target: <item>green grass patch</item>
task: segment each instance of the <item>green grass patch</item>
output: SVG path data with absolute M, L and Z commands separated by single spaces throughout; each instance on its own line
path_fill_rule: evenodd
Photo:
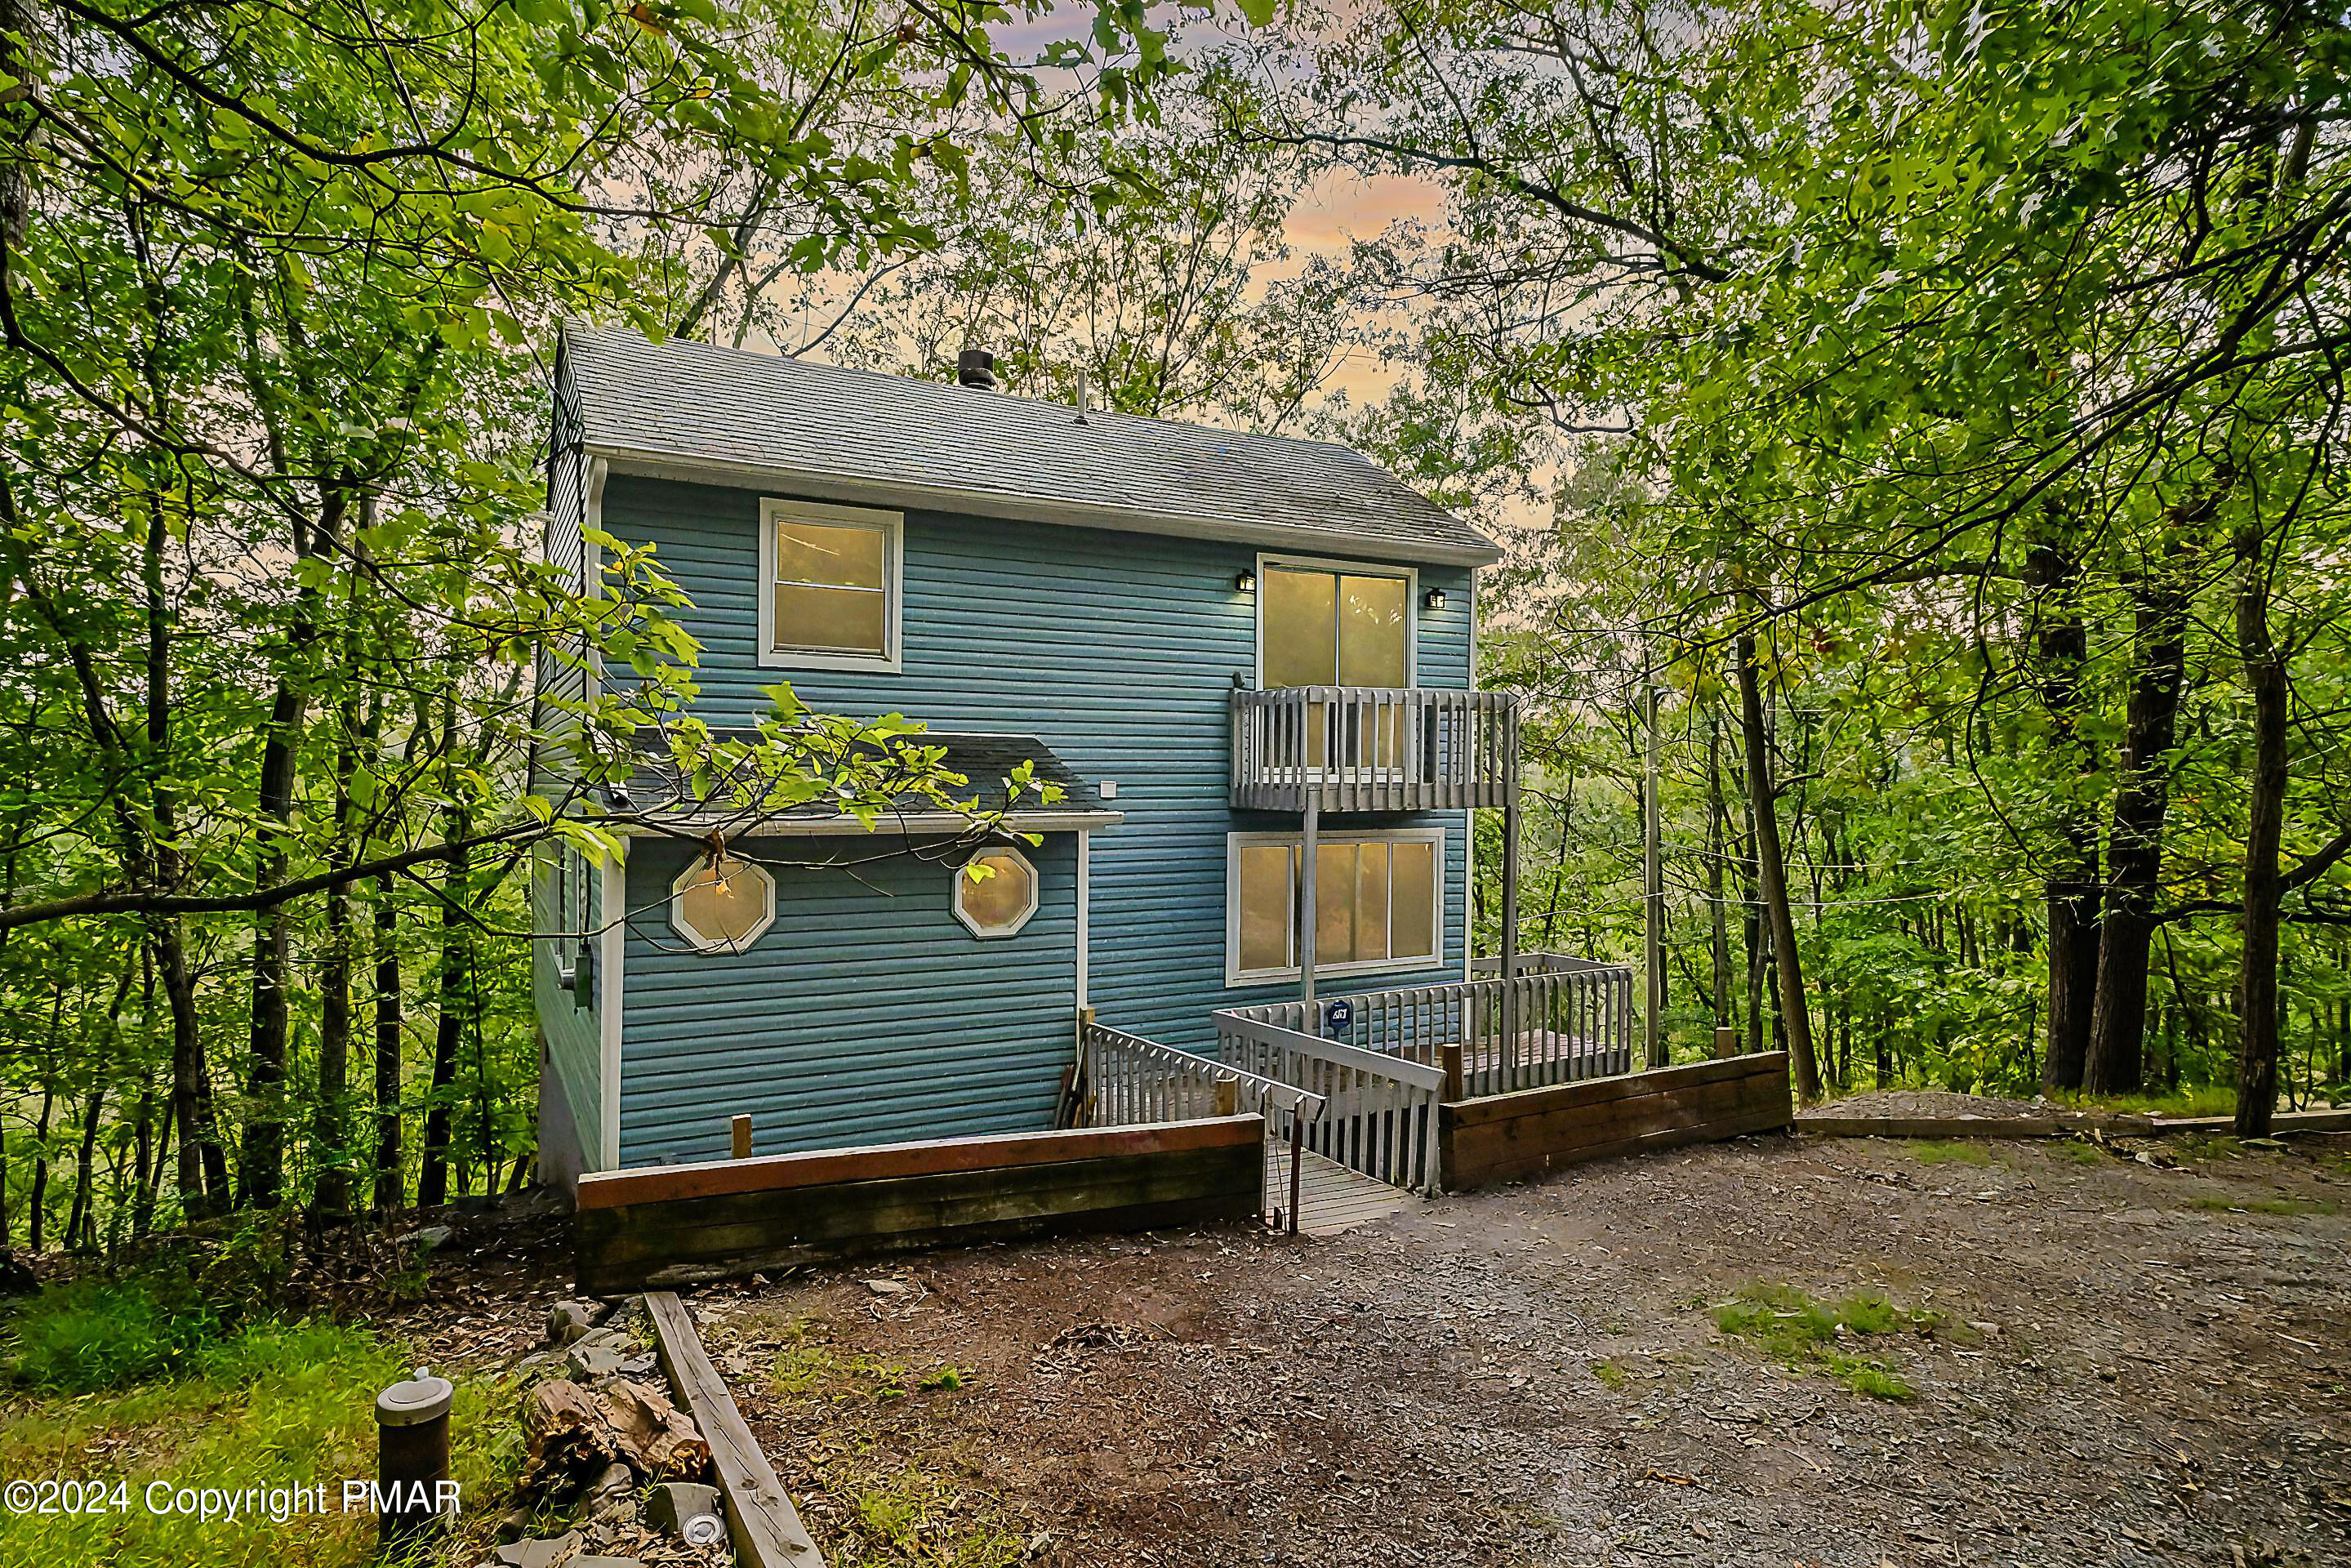
M 974 1378 L 972 1371 L 946 1363 L 920 1372 L 907 1364 L 839 1349 L 812 1334 L 812 1325 L 803 1319 L 790 1325 L 796 1341 L 775 1357 L 773 1385 L 780 1394 L 836 1403 L 881 1403 L 903 1399 L 914 1392 L 947 1392 L 967 1386 Z
M 2108 1157 L 2107 1153 L 2092 1140 L 2076 1138 L 2057 1145 L 2056 1152 L 2059 1157 L 2085 1167 L 2104 1165 Z
M 2282 1197 L 2192 1197 L 2188 1207 L 2199 1211 L 2219 1213 L 2238 1212 L 2280 1217 L 2298 1217 L 2313 1215 L 2332 1215 L 2339 1212 L 2339 1206 L 2330 1201 Z
M 1622 1390 L 1629 1383 L 1629 1373 L 1625 1367 L 1613 1360 L 1604 1360 L 1592 1364 L 1593 1374 L 1603 1385 L 1612 1390 Z
M 1943 1321 L 1938 1313 L 1900 1307 L 1880 1292 L 1860 1292 L 1829 1304 L 1786 1285 L 1754 1285 L 1714 1309 L 1719 1332 L 1751 1344 L 1792 1368 L 1824 1370 L 1857 1392 L 1881 1399 L 1906 1401 L 1915 1397 L 1915 1390 L 1881 1359 L 1851 1355 L 1835 1347 L 1847 1338 L 1932 1333 Z
M 158 1377 L 213 1370 L 211 1364 L 241 1354 L 242 1336 L 225 1337 L 220 1315 L 184 1278 L 155 1273 L 118 1280 L 90 1277 L 43 1290 L 23 1305 L 9 1326 L 8 1374 L 13 1382 L 47 1393 L 85 1393 L 121 1387 Z M 234 1382 L 236 1368 L 224 1365 L 218 1370 Z
M 257 1319 L 191 1344 L 183 1329 L 195 1316 L 146 1296 L 141 1281 L 87 1281 L 37 1295 L 7 1324 L 18 1391 L 0 1405 L 0 1477 L 101 1482 L 127 1505 L 94 1513 L 0 1513 L 0 1568 L 49 1568 L 57 1563 L 167 1563 L 178 1568 L 357 1568 L 375 1544 L 372 1517 L 340 1512 L 341 1481 L 375 1473 L 374 1394 L 408 1372 L 402 1347 L 368 1330 L 336 1323 Z M 508 1386 L 460 1377 L 453 1426 L 464 1507 L 484 1531 L 510 1488 L 520 1457 Z M 265 1513 L 225 1521 L 150 1511 L 143 1505 L 151 1482 L 167 1483 L 157 1495 L 190 1489 L 328 1487 L 328 1511 L 277 1521 Z M 78 1326 L 96 1334 L 90 1354 L 76 1354 L 64 1336 Z M 126 1355 L 137 1376 L 104 1358 L 105 1349 Z
M 825 1545 L 827 1561 L 845 1568 L 881 1568 L 919 1563 L 928 1568 L 1010 1568 L 1027 1558 L 1026 1536 L 1019 1525 L 992 1497 L 940 1471 L 914 1462 L 892 1470 L 866 1470 L 858 1466 L 838 1463 L 828 1468 L 824 1482 L 829 1496 L 844 1505 L 842 1527 Z
M 1858 1358 L 1830 1353 L 1823 1358 L 1831 1374 L 1855 1391 L 1870 1397 L 1890 1402 L 1908 1403 L 1916 1398 L 1916 1389 L 1881 1360 Z
M 2062 1092 L 2053 1097 L 2076 1110 L 2166 1117 L 2231 1116 L 2235 1112 L 2236 1095 L 2233 1084 L 2188 1085 L 2179 1090 L 2157 1094 L 2133 1094 L 2095 1096 Z
M 1928 1165 L 1960 1164 L 1975 1166 L 1988 1166 L 1993 1163 L 1993 1155 L 1988 1145 L 1980 1141 L 1959 1140 L 1942 1142 L 1921 1140 L 1909 1144 L 1911 1154 L 1922 1163 Z

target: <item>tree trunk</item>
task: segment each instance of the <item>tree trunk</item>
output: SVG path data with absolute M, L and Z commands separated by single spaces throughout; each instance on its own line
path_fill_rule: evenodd
M 40 1121 L 33 1124 L 33 1188 L 25 1206 L 30 1212 L 26 1219 L 26 1243 L 38 1253 L 43 1225 L 47 1225 L 49 1197 L 49 1112 L 57 1103 L 57 1031 L 59 1020 L 66 1016 L 66 982 L 59 980 L 49 1002 L 49 1046 L 40 1071 Z
M 104 1071 L 119 1048 L 120 1018 L 136 972 L 126 964 L 120 972 L 106 1017 L 106 1038 L 110 1048 L 105 1057 L 93 1061 L 94 1074 L 76 1162 L 76 1183 L 66 1230 L 66 1244 L 69 1249 L 94 1228 L 94 1160 L 99 1121 L 107 1090 Z
M 2085 1053 L 2083 1088 L 2093 1094 L 2130 1093 L 2141 1087 L 2150 945 L 2153 937 L 2170 779 L 2168 755 L 2173 745 L 2183 691 L 2188 602 L 2176 559 L 2166 559 L 2156 580 L 2136 585 L 2136 674 L 2127 705 L 2126 733 L 2109 834 L 2109 889 L 2100 941 L 2090 1038 Z
M 65 1238 L 68 1248 L 84 1236 L 94 1218 L 94 1159 L 102 1108 L 106 1096 L 106 1085 L 102 1080 L 92 1085 L 77 1155 L 76 1184 Z
M 53 1092 L 45 1088 L 37 1125 L 33 1172 L 28 1198 L 28 1249 L 37 1253 L 42 1249 L 44 1241 L 46 1197 L 48 1181 L 48 1165 L 46 1142 L 54 1099 Z
M 1728 849 L 1728 823 L 1721 778 L 1721 740 L 1719 719 L 1711 705 L 1708 708 L 1708 812 L 1707 864 L 1709 909 L 1709 947 L 1713 979 L 1715 1023 L 1718 1028 L 1732 1026 L 1734 1017 L 1724 858 Z
M 2288 776 L 2289 683 L 2285 659 L 2272 637 L 2268 619 L 2269 586 L 2263 558 L 2264 535 L 2255 525 L 2241 534 L 2238 548 L 2244 577 L 2235 612 L 2239 651 L 2253 701 L 2253 756 L 2243 888 L 2242 940 L 2239 982 L 2240 1026 L 2234 1132 L 2241 1137 L 2268 1137 L 2276 1099 L 2279 1048 L 2279 943 L 2283 875 L 2280 859 Z
M 2059 821 L 2057 861 L 2044 881 L 2048 929 L 2048 1035 L 2041 1078 L 2044 1089 L 2072 1091 L 2082 1088 L 2098 967 L 2101 892 L 2098 825 L 2085 809 L 2068 807 Z M 2088 629 L 2074 593 L 2080 569 L 2070 554 L 2044 545 L 2028 557 L 2026 574 L 2038 591 L 2037 685 L 2055 733 L 2055 750 L 2072 758 L 2077 777 L 2085 778 L 2096 772 L 2097 754 L 2080 728 L 2087 700 L 2081 674 L 2088 656 Z
M 374 924 L 376 959 L 374 981 L 374 1094 L 376 1134 L 373 1164 L 373 1207 L 380 1215 L 399 1207 L 403 1198 L 403 1158 L 401 1115 L 402 1061 L 402 971 L 392 878 L 388 873 L 378 881 Z
M 452 1113 L 449 1100 L 463 1038 L 465 971 L 471 963 L 471 941 L 459 913 L 467 894 L 464 857 L 453 855 L 444 889 L 440 926 L 440 956 L 436 986 L 437 1015 L 430 1102 L 427 1108 L 417 1202 L 423 1207 L 435 1207 L 447 1201 Z M 450 840 L 462 840 L 470 831 L 462 814 L 453 813 Z
M 1766 973 L 1769 962 L 1767 940 L 1762 927 L 1760 894 L 1756 874 L 1754 810 L 1743 789 L 1741 801 L 1744 833 L 1740 862 L 1742 904 L 1741 936 L 1746 962 L 1745 999 L 1745 1050 L 1748 1054 L 1759 1054 L 1762 1049 L 1765 1009 Z
M 208 1068 L 201 1035 L 192 977 L 178 921 L 162 916 L 149 925 L 172 1028 L 172 1115 L 179 1144 L 177 1183 L 184 1216 L 193 1219 L 223 1212 L 227 1205 L 228 1185 L 225 1155 L 219 1143 Z
M 311 1133 L 314 1169 L 313 1214 L 329 1223 L 348 1218 L 352 1203 L 347 1119 L 351 1018 L 350 896 L 347 887 L 338 886 L 327 893 L 325 946 L 319 976 L 321 988 L 317 1095 Z
M 287 963 L 288 908 L 283 904 L 266 906 L 256 915 L 251 975 L 250 1087 L 251 1109 L 241 1149 L 240 1183 L 246 1199 L 258 1207 L 272 1207 L 283 1198 L 286 1109 L 284 1098 L 288 1051 Z M 285 880 L 292 835 L 298 758 L 308 705 L 301 666 L 319 634 L 316 589 L 303 587 L 288 633 L 287 664 L 277 680 L 258 772 L 256 810 L 261 823 L 255 883 L 257 892 Z M 297 526 L 294 554 L 299 562 L 338 541 L 349 499 L 342 483 L 326 482 L 315 533 Z
M 1748 789 L 1755 827 L 1755 860 L 1773 947 L 1781 1021 L 1788 1041 L 1801 1103 L 1811 1105 L 1821 1099 L 1821 1087 L 1786 882 L 1786 871 L 1776 810 L 1775 790 L 1752 632 L 1740 632 L 1736 646 Z
M 244 1200 L 260 1207 L 275 1206 L 282 1197 L 285 1145 L 284 1085 L 287 1072 L 289 1023 L 287 990 L 288 955 L 287 911 L 275 904 L 256 912 L 253 941 L 249 1049 L 250 1106 L 240 1151 L 239 1187 Z M 295 732 L 301 725 L 306 702 L 288 678 L 281 678 L 275 695 L 260 773 L 258 812 L 264 825 L 254 881 L 257 890 L 276 885 L 287 875 L 297 750 Z
M 349 1120 L 352 946 L 350 888 L 342 883 L 326 894 L 326 945 L 319 975 L 322 988 L 318 1094 L 313 1121 L 314 1215 L 329 1223 L 348 1218 L 353 1208 L 353 1161 Z M 369 715 L 352 730 L 353 715 L 347 706 L 340 716 L 341 728 L 336 757 L 335 837 L 330 862 L 345 867 L 357 853 L 355 810 L 351 782 L 362 757 L 373 764 L 380 708 L 371 703 Z M 355 646 L 346 655 L 356 668 L 361 658 Z

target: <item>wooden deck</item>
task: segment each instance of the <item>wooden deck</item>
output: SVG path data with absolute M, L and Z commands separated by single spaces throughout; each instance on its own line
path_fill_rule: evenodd
M 1313 1236 L 1335 1235 L 1422 1206 L 1424 1201 L 1415 1194 L 1353 1170 L 1311 1150 L 1304 1153 L 1301 1182 L 1300 1231 Z M 1287 1208 L 1290 1201 L 1290 1150 L 1284 1144 L 1268 1149 L 1268 1209 Z

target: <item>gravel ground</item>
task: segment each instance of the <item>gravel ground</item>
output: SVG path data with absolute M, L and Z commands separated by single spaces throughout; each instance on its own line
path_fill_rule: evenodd
M 2222 1144 L 1932 1145 L 1773 1137 L 1581 1167 L 1543 1183 L 1448 1198 L 1383 1226 L 1318 1241 L 1231 1230 L 953 1250 L 695 1294 L 705 1339 L 835 1568 L 861 1564 L 2314 1564 L 2351 1561 L 2351 1140 L 2301 1139 L 2285 1151 Z M 1865 1397 L 1813 1362 L 1794 1365 L 1718 1329 L 1713 1308 L 1761 1281 L 1834 1299 L 1868 1289 L 1937 1318 L 1931 1329 L 1839 1340 L 1907 1381 L 1909 1403 Z

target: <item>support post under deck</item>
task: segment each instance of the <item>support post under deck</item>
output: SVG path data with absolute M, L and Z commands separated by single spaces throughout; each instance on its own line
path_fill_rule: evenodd
M 1316 894 L 1319 838 L 1319 806 L 1314 787 L 1309 783 L 1303 812 L 1300 871 L 1301 916 L 1298 947 L 1301 971 L 1301 998 L 1311 1009 L 1315 1000 L 1315 978 L 1317 917 Z M 1309 1019 L 1309 1031 L 1319 1036 L 1322 1032 L 1318 1021 Z
M 1516 977 L 1519 948 L 1519 871 L 1520 824 L 1520 758 L 1517 725 L 1511 724 L 1503 747 L 1505 770 L 1500 967 L 1501 1040 L 1505 1063 L 1514 1063 L 1519 1042 Z
M 1502 976 L 1513 977 L 1519 947 L 1519 855 L 1520 831 L 1520 799 L 1518 749 L 1514 727 L 1506 748 L 1508 775 L 1505 781 L 1500 949 Z

